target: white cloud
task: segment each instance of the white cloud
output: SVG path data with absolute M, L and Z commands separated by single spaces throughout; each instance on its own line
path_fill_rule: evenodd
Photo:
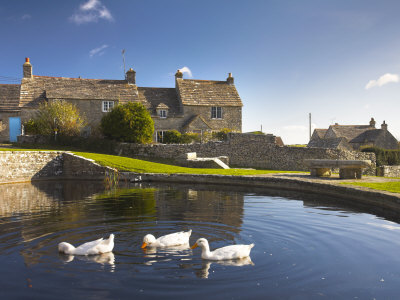
M 23 14 L 25 15 L 22 15 L 21 19 L 24 20 L 30 19 L 31 17 L 31 15 L 27 14 Z
M 108 45 L 105 44 L 101 46 L 93 49 L 91 51 L 90 49 L 89 56 L 91 57 L 96 56 L 94 55 L 100 56 L 104 54 L 106 52 L 104 51 L 107 47 L 108 49 Z
M 366 91 L 367 90 L 373 87 L 380 87 L 386 84 L 393 82 L 397 83 L 398 81 L 399 83 L 399 75 L 395 74 L 387 73 L 383 75 L 376 80 L 370 80 L 365 87 Z
M 79 10 L 74 14 L 70 18 L 71 21 L 79 25 L 85 23 L 96 22 L 100 19 L 104 19 L 110 21 L 114 20 L 109 10 L 98 0 L 88 0 L 88 1 L 80 5 Z
M 179 69 L 181 72 L 185 74 L 186 73 L 190 79 L 191 77 L 192 79 L 192 73 L 190 69 L 186 66 L 182 67 L 184 68 Z

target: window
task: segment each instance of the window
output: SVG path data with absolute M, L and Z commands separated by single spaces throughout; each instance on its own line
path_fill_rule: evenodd
M 222 119 L 222 107 L 211 107 L 211 118 L 214 119 Z
M 163 143 L 164 133 L 164 131 L 157 131 L 156 134 L 156 142 L 161 143 Z
M 167 116 L 167 110 L 159 110 L 159 117 L 162 118 L 166 118 Z
M 105 112 L 110 112 L 114 106 L 114 101 L 103 101 L 102 104 L 102 111 Z

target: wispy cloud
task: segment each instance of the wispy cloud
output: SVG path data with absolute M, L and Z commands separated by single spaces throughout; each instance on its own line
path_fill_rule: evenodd
M 101 46 L 93 49 L 91 51 L 90 49 L 89 56 L 91 57 L 96 56 L 100 56 L 104 54 L 106 52 L 104 51 L 107 47 L 108 49 L 108 45 L 105 44 Z
M 374 87 L 380 87 L 389 83 L 394 82 L 396 83 L 400 81 L 399 75 L 395 74 L 387 73 L 383 75 L 376 80 L 371 80 L 366 84 L 365 89 L 367 90 Z
M 104 19 L 110 21 L 114 21 L 113 17 L 108 9 L 98 0 L 89 0 L 82 4 L 81 4 L 77 12 L 70 17 L 71 21 L 79 25 L 85 23 L 96 22 L 100 19 Z
M 192 78 L 192 73 L 190 69 L 186 66 L 183 67 L 179 69 L 183 74 L 187 74 L 189 78 Z
M 22 15 L 21 19 L 24 20 L 30 19 L 31 17 L 31 15 L 29 14 L 26 14 Z

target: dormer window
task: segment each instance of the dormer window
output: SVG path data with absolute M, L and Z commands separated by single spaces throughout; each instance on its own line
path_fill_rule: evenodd
M 156 108 L 157 116 L 160 118 L 167 118 L 168 114 L 169 107 L 163 103 L 160 103 Z
M 211 119 L 222 119 L 222 107 L 211 107 Z

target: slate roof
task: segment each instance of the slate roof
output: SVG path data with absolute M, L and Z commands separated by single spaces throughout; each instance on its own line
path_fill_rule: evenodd
M 209 129 L 213 128 L 204 120 L 204 118 L 199 115 L 193 115 L 184 123 L 182 127 L 183 129 L 187 129 L 191 124 L 195 123 L 195 122 L 200 120 L 200 122 L 205 124 L 208 129 Z
M 315 129 L 313 135 L 316 134 L 319 138 L 323 139 L 321 138 L 324 138 L 325 135 L 328 130 L 329 129 Z
M 159 105 L 163 104 L 168 107 L 168 116 L 180 115 L 180 106 L 177 94 L 175 88 L 162 88 L 142 87 L 138 87 L 139 97 L 140 101 L 146 101 L 150 106 L 153 114 L 156 114 L 156 110 Z
M 348 143 L 345 137 L 339 137 L 337 138 L 318 139 L 310 140 L 310 141 L 307 146 L 308 147 L 334 149 L 340 148 L 344 148 L 352 150 L 352 148 Z
M 123 104 L 129 101 L 139 101 L 139 95 L 136 85 L 129 84 L 124 80 L 83 79 L 79 78 L 50 77 L 44 76 L 33 76 L 33 79 L 29 79 L 23 78 L 21 86 L 21 95 L 20 106 L 37 106 L 40 101 L 46 98 L 51 99 L 70 99 L 93 100 L 112 100 L 119 101 Z M 147 107 L 149 103 L 142 103 Z
M 19 84 L 0 84 L 0 111 L 19 111 L 20 86 Z
M 364 143 L 373 142 L 377 140 L 383 133 L 384 135 L 384 130 L 382 129 L 373 129 L 365 131 L 358 136 L 351 140 L 351 143 Z
M 355 138 L 366 131 L 366 130 L 370 130 L 374 128 L 369 125 L 331 125 L 330 127 L 336 135 L 338 137 L 345 137 L 350 143 Z
M 244 106 L 234 85 L 231 85 L 224 81 L 196 80 L 177 78 L 176 82 L 180 97 L 183 105 L 210 106 Z

